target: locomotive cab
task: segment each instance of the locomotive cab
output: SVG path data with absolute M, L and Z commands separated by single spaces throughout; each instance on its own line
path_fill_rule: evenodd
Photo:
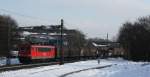
M 32 55 L 30 53 L 32 52 L 30 51 L 31 49 L 30 45 L 26 44 L 22 44 L 24 45 L 20 45 L 19 49 L 18 56 L 20 63 L 30 63 L 31 61 L 30 56 Z

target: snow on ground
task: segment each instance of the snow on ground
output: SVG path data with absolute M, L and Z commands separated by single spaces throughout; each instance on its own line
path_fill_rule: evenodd
M 6 65 L 6 58 L 4 57 L 0 57 L 0 66 Z M 20 63 L 18 59 L 19 58 L 11 58 L 11 64 L 19 64 Z
M 150 77 L 150 64 L 147 62 L 137 62 L 123 61 L 115 62 L 117 61 L 113 62 L 117 64 L 110 67 L 101 69 L 95 69 L 91 70 L 83 71 L 82 72 L 73 74 L 68 76 L 69 77 Z
M 70 63 L 62 65 L 56 65 L 46 66 L 38 67 L 30 69 L 24 69 L 13 71 L 8 71 L 0 73 L 0 77 L 59 77 L 67 73 L 84 69 L 96 67 L 108 65 L 112 64 L 112 66 L 110 67 L 99 69 L 92 69 L 75 73 L 67 75 L 67 77 L 150 77 L 150 64 L 147 62 L 135 62 L 127 61 L 120 58 L 118 59 L 109 58 L 111 59 L 102 59 L 99 65 L 96 60 L 83 61 L 72 63 Z

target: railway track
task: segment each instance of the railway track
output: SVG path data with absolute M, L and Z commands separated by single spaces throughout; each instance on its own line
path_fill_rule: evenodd
M 95 69 L 100 69 L 110 67 L 113 65 L 105 65 L 107 66 L 102 66 L 90 68 L 79 70 L 67 73 L 60 76 L 58 77 L 66 77 L 72 74 L 77 73 L 84 71 Z
M 55 65 L 60 63 L 58 62 L 48 62 L 46 63 L 41 63 L 27 64 L 19 64 L 7 66 L 0 66 L 0 72 L 10 71 L 13 70 L 24 69 L 36 67 L 42 66 Z
M 44 66 L 53 65 L 60 64 L 60 62 L 56 61 L 58 62 L 55 61 L 53 62 L 40 63 L 26 64 L 20 64 L 10 65 L 0 66 L 0 72 L 2 72 L 14 70 L 25 69 L 37 67 Z M 80 60 L 73 60 L 71 61 L 64 61 L 64 63 L 70 63 L 75 62 Z

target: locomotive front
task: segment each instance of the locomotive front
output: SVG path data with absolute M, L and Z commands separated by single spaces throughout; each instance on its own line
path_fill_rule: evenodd
M 21 44 L 19 48 L 19 54 L 18 56 L 21 63 L 29 63 L 39 61 L 43 61 L 48 60 L 55 59 L 56 55 L 56 46 L 52 44 L 52 43 L 49 37 L 41 35 L 31 35 L 27 37 L 24 43 Z

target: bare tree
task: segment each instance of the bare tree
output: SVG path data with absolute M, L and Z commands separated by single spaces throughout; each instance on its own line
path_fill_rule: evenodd
M 7 59 L 7 64 L 10 64 L 9 57 L 10 59 L 10 49 L 12 48 L 16 41 L 15 40 L 15 36 L 17 32 L 16 31 L 17 25 L 16 21 L 9 16 L 0 15 L 0 37 L 1 35 L 0 40 L 0 56 L 5 56 L 9 59 Z
M 126 51 L 126 58 L 134 60 L 149 60 L 150 54 L 150 42 L 149 44 L 150 40 L 150 17 L 142 17 L 144 18 L 140 18 L 135 22 L 133 23 L 127 22 L 124 24 L 123 25 L 120 29 L 119 35 L 118 38 L 118 42 L 120 42 L 122 46 L 123 46 Z
M 81 51 L 84 46 L 84 45 L 86 41 L 85 36 L 81 31 L 77 30 L 75 30 L 75 32 L 70 35 L 67 39 L 68 39 L 69 46 L 68 49 L 69 47 L 68 51 L 69 49 L 68 55 L 71 56 L 78 56 L 76 55 L 81 56 Z M 79 58 L 80 58 L 80 57 L 79 56 Z

